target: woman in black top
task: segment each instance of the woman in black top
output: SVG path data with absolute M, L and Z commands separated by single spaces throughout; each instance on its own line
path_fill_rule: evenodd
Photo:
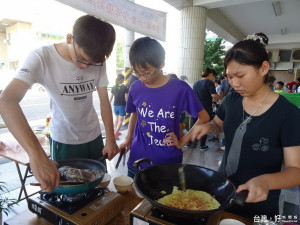
M 279 201 L 280 189 L 287 189 L 300 185 L 300 140 L 299 136 L 300 118 L 300 110 L 284 97 L 272 91 L 267 84 L 269 69 L 269 58 L 265 47 L 269 40 L 263 32 L 248 36 L 245 40 L 236 43 L 227 53 L 224 60 L 225 69 L 230 85 L 237 91 L 228 94 L 218 109 L 217 115 L 208 123 L 194 126 L 188 134 L 191 139 L 199 138 L 208 133 L 213 133 L 217 130 L 224 130 L 226 146 L 219 172 L 230 179 L 237 188 L 237 192 L 249 190 L 244 207 L 232 205 L 228 210 L 236 214 L 253 219 L 263 216 L 278 222 L 284 216 L 279 214 Z M 165 141 L 172 142 L 179 148 L 186 144 L 174 139 L 175 134 Z M 294 216 L 299 218 L 299 214 Z M 287 219 L 289 215 L 284 215 Z
M 115 131 L 114 133 L 117 140 L 119 139 L 120 131 L 125 114 L 126 114 L 125 109 L 128 93 L 128 88 L 123 84 L 124 80 L 124 75 L 119 73 L 116 79 L 116 83 L 115 86 L 112 87 L 110 98 L 110 102 L 111 102 L 113 97 L 115 97 L 113 106 L 114 105 L 113 109 L 115 117 Z

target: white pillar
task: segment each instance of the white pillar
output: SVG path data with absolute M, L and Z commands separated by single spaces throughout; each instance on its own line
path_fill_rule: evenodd
M 130 71 L 131 66 L 130 65 L 129 56 L 130 48 L 132 44 L 134 41 L 134 32 L 126 29 L 125 32 L 125 49 L 124 54 L 125 78 L 125 82 L 124 82 L 127 87 L 131 73 L 131 69 Z M 134 0 L 130 0 L 128 1 L 135 2 L 135 0 Z M 126 122 L 126 117 L 125 120 Z
M 125 51 L 124 60 L 125 68 L 125 72 L 130 68 L 129 55 L 130 48 L 132 44 L 134 41 L 134 32 L 126 29 L 125 34 Z
M 206 24 L 206 15 L 207 11 L 206 8 L 200 7 L 186 7 L 181 10 L 180 31 L 180 36 L 181 42 L 179 57 L 179 76 L 183 75 L 187 76 L 190 83 L 194 83 L 200 79 L 203 67 L 204 47 L 205 36 Z

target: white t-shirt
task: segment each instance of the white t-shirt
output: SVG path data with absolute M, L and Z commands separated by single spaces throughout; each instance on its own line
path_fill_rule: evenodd
M 52 111 L 52 116 L 50 124 L 50 136 L 56 141 L 67 144 L 81 144 L 89 142 L 95 139 L 101 134 L 100 125 L 98 120 L 98 116 L 93 105 L 92 94 L 96 87 L 103 87 L 107 86 L 108 82 L 105 63 L 101 66 L 90 66 L 85 69 L 80 69 L 73 63 L 67 61 L 59 55 L 54 45 L 48 45 L 35 50 L 30 53 L 21 69 L 15 77 L 31 85 L 38 83 L 43 85 L 50 97 L 50 107 Z

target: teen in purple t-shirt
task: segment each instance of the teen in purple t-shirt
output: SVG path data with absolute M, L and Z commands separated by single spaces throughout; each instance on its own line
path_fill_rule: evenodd
M 136 40 L 131 47 L 129 56 L 130 62 L 139 81 L 134 82 L 130 88 L 126 108 L 126 112 L 131 114 L 127 135 L 124 142 L 120 145 L 120 149 L 126 147 L 126 151 L 130 150 L 130 154 L 128 162 L 128 175 L 132 177 L 139 171 L 133 168 L 134 161 L 143 158 L 149 158 L 154 165 L 169 163 L 181 163 L 183 155 L 182 150 L 170 145 L 163 140 L 169 135 L 174 133 L 179 139 L 179 123 L 181 111 L 185 110 L 194 117 L 199 117 L 198 123 L 204 123 L 208 121 L 209 117 L 199 100 L 189 85 L 183 81 L 170 78 L 162 74 L 161 70 L 164 66 L 165 52 L 162 46 L 155 40 L 147 37 Z M 149 165 L 140 164 L 144 168 Z M 182 138 L 188 139 L 188 135 Z

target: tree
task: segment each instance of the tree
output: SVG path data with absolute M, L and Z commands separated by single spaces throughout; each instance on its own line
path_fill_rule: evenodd
M 224 45 L 225 41 L 223 38 L 219 37 L 218 37 L 214 40 L 205 40 L 204 53 L 204 62 L 203 69 L 207 68 L 208 67 L 212 68 L 216 71 L 218 76 L 222 75 L 224 70 L 224 68 L 223 59 L 225 55 L 225 49 L 224 51 L 225 46 Z

